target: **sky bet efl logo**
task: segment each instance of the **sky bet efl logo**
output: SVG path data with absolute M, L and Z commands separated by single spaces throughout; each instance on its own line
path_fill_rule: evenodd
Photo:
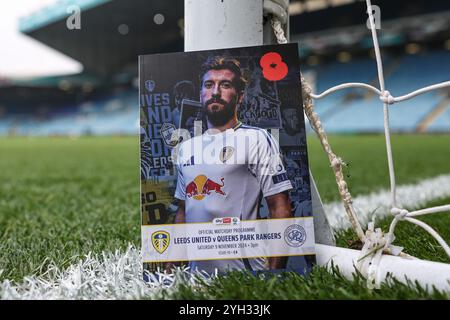
M 225 194 L 222 189 L 224 185 L 224 178 L 221 178 L 221 184 L 218 183 L 210 179 L 204 175 L 198 175 L 194 180 L 187 184 L 186 189 L 186 196 L 193 199 L 197 200 L 201 200 L 205 198 L 205 196 L 209 195 L 213 192 L 220 195 L 224 196 Z
M 237 217 L 224 217 L 222 218 L 217 218 L 213 219 L 213 223 L 216 225 L 237 225 L 240 221 L 241 220 Z

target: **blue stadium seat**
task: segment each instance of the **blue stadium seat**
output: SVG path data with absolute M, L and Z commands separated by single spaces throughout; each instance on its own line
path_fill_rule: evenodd
M 362 91 L 353 89 L 349 89 L 331 95 L 323 99 L 316 100 L 315 108 L 322 120 L 326 131 L 343 133 L 352 132 L 383 132 L 383 105 L 377 96 L 366 97 L 362 94 L 357 94 L 351 99 L 344 99 L 350 90 L 357 93 Z M 395 96 L 403 95 L 428 85 L 450 80 L 450 72 L 442 72 L 450 69 L 450 51 L 436 51 L 430 53 L 402 57 L 400 62 L 385 79 L 386 87 Z M 395 132 L 414 132 L 419 124 L 438 104 L 442 98 L 436 90 L 403 102 L 390 106 L 390 129 Z M 367 83 L 376 77 L 376 66 L 374 61 L 370 59 L 364 59 L 344 64 L 336 63 L 316 68 L 317 75 L 316 92 L 322 92 L 330 87 L 346 82 L 363 82 Z M 445 113 L 442 120 L 437 119 L 430 129 L 437 127 L 441 130 L 450 131 L 450 125 L 445 129 Z M 385 59 L 384 65 L 389 66 L 390 59 Z
M 64 104 L 53 107 L 44 120 L 37 114 L 25 113 L 31 108 L 24 103 L 11 106 L 0 120 L 0 135 L 6 135 L 12 132 L 23 135 L 75 135 L 90 134 L 99 135 L 122 134 L 138 134 L 139 120 L 139 106 L 137 89 L 130 89 L 104 93 L 80 104 Z M 371 95 L 361 89 L 346 89 L 315 101 L 315 109 L 321 118 L 326 131 L 332 133 L 383 132 L 383 107 L 377 95 Z M 386 87 L 393 95 L 398 96 L 438 82 L 449 80 L 450 70 L 450 51 L 436 51 L 415 55 L 410 55 L 397 58 L 384 57 L 384 65 L 387 71 L 391 65 L 391 72 L 386 74 Z M 316 87 L 315 92 L 320 93 L 333 86 L 347 82 L 359 82 L 370 83 L 377 79 L 376 64 L 374 58 L 356 59 L 347 63 L 328 63 L 321 66 L 302 68 L 316 73 Z M 430 92 L 412 99 L 390 106 L 390 126 L 393 132 L 414 132 L 421 121 L 443 100 L 441 92 Z M 427 128 L 429 132 L 445 131 L 450 133 L 450 110 L 448 109 Z
M 428 132 L 450 132 L 450 106 L 445 110 L 446 111 L 442 114 L 433 122 L 431 124 L 428 128 Z

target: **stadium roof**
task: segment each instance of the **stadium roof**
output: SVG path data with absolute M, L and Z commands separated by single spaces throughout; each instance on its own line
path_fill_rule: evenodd
M 160 52 L 183 51 L 182 31 L 184 10 L 184 1 L 150 0 L 133 0 L 131 5 L 129 0 L 67 0 L 58 2 L 52 6 L 43 9 L 20 21 L 20 30 L 24 33 L 82 63 L 85 71 L 105 77 L 116 74 L 131 64 L 137 65 L 137 55 L 146 54 Z M 66 25 L 66 18 L 71 15 L 66 11 L 69 6 L 75 4 L 81 8 L 81 29 L 69 30 Z M 155 22 L 154 18 L 158 13 L 160 20 Z M 133 72 L 137 71 L 137 66 Z
M 104 80 L 111 80 L 119 74 L 137 74 L 137 57 L 141 54 L 145 54 L 183 51 L 184 0 L 60 0 L 55 4 L 21 20 L 20 27 L 22 32 L 82 63 L 86 73 L 98 76 Z M 364 1 L 350 0 L 291 0 L 291 8 L 299 7 L 296 13 L 292 12 L 290 20 L 290 30 L 293 41 L 299 41 L 302 55 L 325 52 L 332 53 L 343 48 L 365 50 L 371 45 L 370 34 L 365 26 L 366 18 Z M 421 41 L 419 35 L 427 39 L 444 40 L 449 38 L 449 27 L 450 3 L 438 0 L 373 0 L 372 3 L 382 8 L 383 31 L 380 35 L 380 44 L 385 45 L 401 45 L 409 41 Z M 66 25 L 67 9 L 71 5 L 77 5 L 81 10 L 81 30 L 69 30 Z M 165 20 L 159 23 L 155 18 L 157 14 Z M 326 6 L 311 6 L 312 2 L 325 4 Z M 399 19 L 403 19 L 401 23 L 393 23 Z M 424 16 L 416 21 L 414 17 Z
M 40 10 L 35 12 L 29 16 L 21 18 L 19 21 L 19 28 L 21 32 L 27 33 L 56 21 L 66 18 L 68 14 L 67 10 L 69 5 L 74 5 L 78 7 L 81 11 L 85 11 L 89 9 L 113 0 L 61 0 L 52 5 L 44 7 Z
M 22 78 L 10 79 L 8 84 L 16 86 L 39 87 L 59 87 L 63 89 L 70 86 L 70 87 L 74 86 L 76 87 L 89 86 L 96 87 L 102 85 L 103 83 L 99 77 L 85 73 L 79 73 L 81 74 L 64 75 L 39 77 L 27 78 Z M 2 86 L 0 83 L 0 87 Z

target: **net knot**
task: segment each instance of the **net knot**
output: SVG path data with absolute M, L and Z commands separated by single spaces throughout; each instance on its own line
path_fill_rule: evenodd
M 394 207 L 391 209 L 391 213 L 394 215 L 395 219 L 400 220 L 404 220 L 405 218 L 409 213 L 409 211 L 408 210 Z
M 393 104 L 395 101 L 393 96 L 392 96 L 388 90 L 385 90 L 381 92 L 380 99 L 383 103 L 388 104 Z

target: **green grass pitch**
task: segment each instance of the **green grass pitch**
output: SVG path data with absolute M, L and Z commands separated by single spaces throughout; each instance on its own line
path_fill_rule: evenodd
M 51 262 L 64 269 L 90 251 L 98 252 L 126 247 L 129 242 L 139 246 L 140 241 L 139 146 L 138 137 L 87 137 L 78 139 L 62 138 L 0 138 L 0 281 L 7 279 L 20 281 L 27 275 L 43 273 Z M 161 294 L 166 298 L 220 298 L 259 299 L 338 298 L 362 299 L 379 298 L 447 298 L 443 293 L 427 293 L 420 288 L 398 284 L 394 281 L 377 290 L 369 291 L 360 277 L 351 282 L 317 267 L 308 278 L 290 275 L 283 279 L 263 280 L 240 274 L 231 274 L 199 289 L 181 286 L 176 293 Z M 330 136 L 330 142 L 334 149 L 349 165 L 345 170 L 351 193 L 355 196 L 389 188 L 384 137 L 380 135 L 350 136 Z M 423 179 L 450 173 L 450 135 L 395 135 L 392 140 L 395 166 L 398 184 L 416 183 Z M 407 223 L 399 223 L 396 242 L 405 247 L 406 252 L 425 259 L 448 262 L 447 258 L 434 239 L 420 229 Z M 331 202 L 339 199 L 333 176 L 326 157 L 315 137 L 310 136 L 308 140 L 310 166 L 324 202 Z M 442 213 L 421 218 L 439 232 L 448 243 L 450 239 L 450 215 Z M 337 241 L 339 246 L 346 246 L 349 240 L 356 238 L 350 230 L 339 234 Z M 390 219 L 385 219 L 379 223 L 386 232 Z M 435 205 L 450 203 L 450 199 L 429 203 Z

